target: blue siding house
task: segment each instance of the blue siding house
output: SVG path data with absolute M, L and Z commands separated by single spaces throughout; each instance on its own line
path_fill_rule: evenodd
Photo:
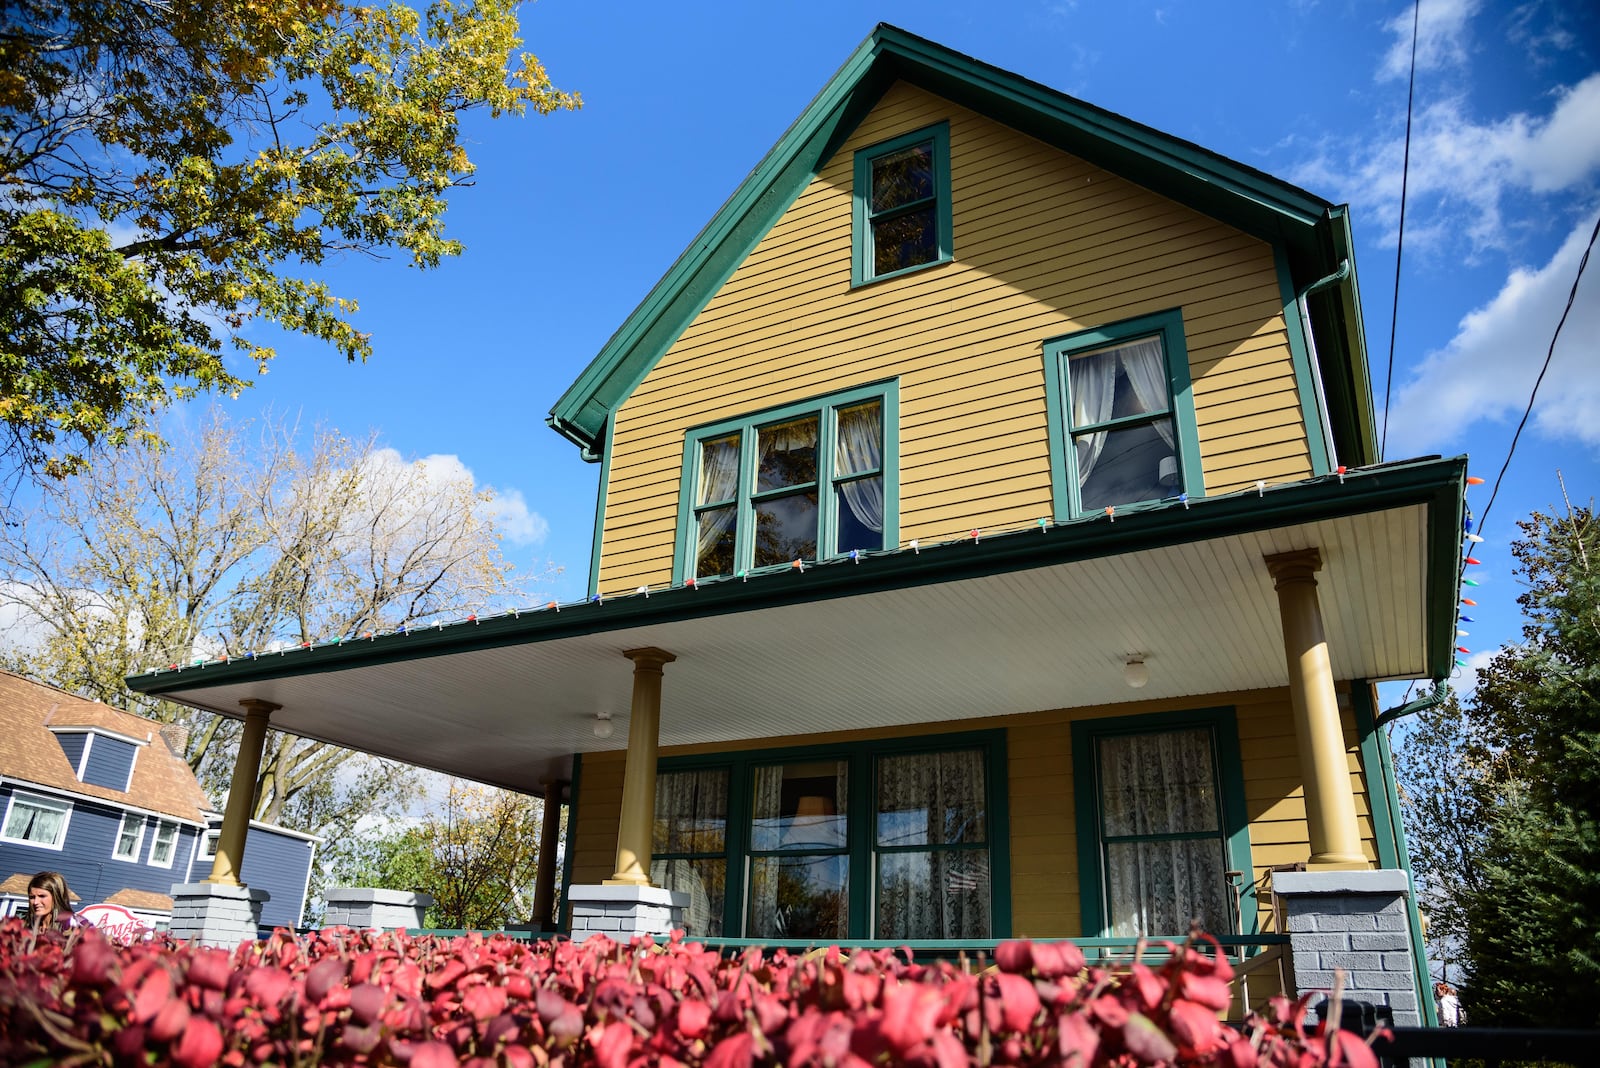
M 77 908 L 100 903 L 122 905 L 153 927 L 164 929 L 172 911 L 172 885 L 202 880 L 210 873 L 212 843 L 221 820 L 184 759 L 182 731 L 6 672 L 0 672 L 0 877 L 0 918 L 26 909 L 27 881 L 39 870 L 57 870 L 66 877 Z M 301 923 L 316 837 L 261 823 L 251 823 L 244 878 L 272 894 L 261 915 L 264 926 L 294 926 Z

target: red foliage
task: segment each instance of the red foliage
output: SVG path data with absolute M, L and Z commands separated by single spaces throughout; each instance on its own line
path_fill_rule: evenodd
M 118 1066 L 397 1065 L 413 1068 L 755 1068 L 865 1068 L 888 1064 L 949 1068 L 995 1065 L 1215 1065 L 1227 1068 L 1367 1068 L 1376 1062 L 1360 1038 L 1306 1031 L 1304 1005 L 1278 999 L 1269 1018 L 1252 1017 L 1241 1030 L 1219 1022 L 1232 971 L 1219 953 L 1173 944 L 1166 964 L 1114 972 L 1089 966 L 1071 944 L 1006 943 L 995 951 L 996 968 L 974 969 L 946 961 L 917 962 L 910 952 L 819 950 L 801 955 L 751 950 L 732 958 L 675 936 L 665 946 L 646 938 L 625 946 L 606 939 L 526 943 L 479 935 L 450 939 L 334 929 L 298 938 L 285 933 L 226 952 L 159 940 L 121 948 L 91 929 L 36 935 L 12 919 L 0 926 L 0 1062 Z

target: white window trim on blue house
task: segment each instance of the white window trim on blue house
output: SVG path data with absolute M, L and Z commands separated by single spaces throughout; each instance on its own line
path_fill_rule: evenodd
M 0 821 L 0 841 L 37 848 L 61 851 L 65 844 L 74 807 L 72 803 L 13 789 L 8 800 L 4 817 Z M 11 835 L 6 831 L 10 827 L 13 812 L 19 800 L 39 808 L 59 811 L 64 815 L 54 842 L 48 843 Z
M 152 867 L 171 869 L 174 865 L 178 847 L 181 842 L 181 825 L 175 820 L 157 818 L 155 831 L 151 836 L 151 842 L 148 855 L 147 864 Z M 170 850 L 165 863 L 157 859 L 156 852 L 161 840 L 162 832 L 169 827 L 173 829 Z
M 113 845 L 113 859 L 130 863 L 139 863 L 148 819 L 143 815 L 132 811 L 124 810 Z M 130 819 L 137 820 L 137 832 L 131 852 L 125 855 L 119 851 L 124 831 Z

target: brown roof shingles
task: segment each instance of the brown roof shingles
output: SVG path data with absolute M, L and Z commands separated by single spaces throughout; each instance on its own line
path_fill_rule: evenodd
M 212 806 L 184 759 L 172 753 L 158 732 L 161 724 L 8 672 L 0 671 L 0 777 L 40 785 L 133 807 L 195 823 L 203 823 Z M 81 782 L 49 727 L 95 727 L 141 741 L 149 739 L 136 756 L 130 788 L 125 792 Z

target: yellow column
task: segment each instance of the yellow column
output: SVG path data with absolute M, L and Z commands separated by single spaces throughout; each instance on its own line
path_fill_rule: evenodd
M 676 660 L 674 655 L 654 646 L 626 651 L 624 655 L 634 662 L 633 690 L 615 872 L 604 884 L 649 886 L 649 870 L 651 856 L 663 665 Z
M 257 780 L 270 713 L 282 706 L 258 699 L 247 699 L 240 702 L 246 713 L 227 804 L 211 871 L 206 882 L 230 885 L 243 885 L 240 879 L 247 829 L 255 798 Z
M 1345 744 L 1314 575 L 1323 565 L 1317 548 L 1266 556 L 1265 562 L 1274 581 L 1279 598 L 1292 708 L 1303 780 L 1311 853 L 1307 866 L 1314 868 L 1367 868 L 1371 866 L 1362 852 Z
M 552 780 L 546 782 L 543 803 L 543 816 L 539 846 L 534 898 L 531 921 L 535 928 L 541 930 L 553 930 L 555 926 L 554 917 L 554 894 L 557 869 L 556 855 L 560 821 L 561 800 L 564 782 Z

